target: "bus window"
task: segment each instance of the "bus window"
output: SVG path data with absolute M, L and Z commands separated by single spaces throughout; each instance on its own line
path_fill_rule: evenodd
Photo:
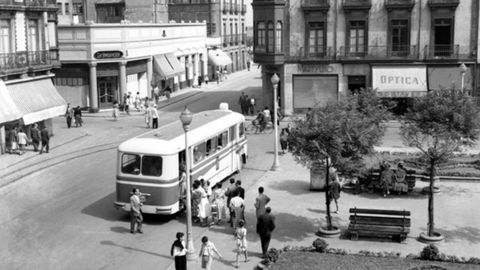
M 219 135 L 218 136 L 217 141 L 218 147 L 216 148 L 220 149 L 224 147 L 228 144 L 228 132 L 226 131 L 224 132 Z
M 143 156 L 142 161 L 142 175 L 149 176 L 161 176 L 162 174 L 162 158 L 157 156 Z
M 206 143 L 202 143 L 194 147 L 193 155 L 194 157 L 194 163 L 197 163 L 204 159 L 204 158 L 206 154 Z
M 139 155 L 129 154 L 123 154 L 122 157 L 121 172 L 127 174 L 133 174 L 138 175 L 140 172 L 140 157 Z
M 235 126 L 231 126 L 229 129 L 230 137 L 230 141 L 233 142 L 235 141 L 235 136 L 236 138 L 235 133 Z
M 239 129 L 239 137 L 242 138 L 243 138 L 245 134 L 245 130 L 244 123 L 243 121 L 241 124 L 240 122 Z
M 210 138 L 212 139 L 207 140 L 206 145 L 206 155 L 208 156 L 215 153 L 217 149 L 217 137 Z

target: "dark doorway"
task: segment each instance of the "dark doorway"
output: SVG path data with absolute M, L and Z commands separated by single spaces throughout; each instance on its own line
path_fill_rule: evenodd
M 434 56 L 443 56 L 443 57 L 452 55 L 453 51 L 452 38 L 452 19 L 435 19 L 434 22 Z
M 348 76 L 348 89 L 349 89 L 351 93 L 356 94 L 354 93 L 359 93 L 361 89 L 365 89 L 366 87 L 366 76 Z

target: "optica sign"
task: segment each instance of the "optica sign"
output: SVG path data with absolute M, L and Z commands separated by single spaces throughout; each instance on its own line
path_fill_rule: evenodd
M 427 83 L 427 70 L 426 66 L 413 66 L 403 67 L 393 66 L 384 67 L 374 66 L 372 69 L 372 85 L 374 89 L 376 89 L 377 93 L 388 92 L 425 92 L 428 90 Z

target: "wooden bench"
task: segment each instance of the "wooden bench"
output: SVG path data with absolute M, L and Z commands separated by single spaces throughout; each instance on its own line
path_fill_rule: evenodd
M 401 242 L 406 239 L 407 235 L 410 231 L 410 211 L 402 210 L 371 209 L 356 208 L 350 208 L 349 212 L 351 214 L 349 218 L 350 222 L 348 229 L 348 231 L 352 240 L 357 240 L 359 235 L 365 236 L 382 237 L 390 237 Z
M 361 179 L 361 184 L 363 184 L 366 188 L 371 189 L 382 189 L 382 185 L 380 179 L 380 171 L 379 169 L 375 169 L 370 172 L 366 177 L 366 178 Z M 415 186 L 416 182 L 416 174 L 415 176 L 416 171 L 414 170 L 406 170 L 406 173 L 405 180 L 407 183 L 408 187 L 408 191 L 411 192 Z M 389 189 L 393 189 L 393 182 L 391 188 Z

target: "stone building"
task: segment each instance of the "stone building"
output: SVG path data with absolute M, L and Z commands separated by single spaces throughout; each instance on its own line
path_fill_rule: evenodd
M 226 69 L 229 73 L 245 69 L 248 58 L 248 54 L 246 44 L 246 23 L 245 21 L 246 7 L 244 0 L 169 0 L 168 10 L 169 19 L 177 22 L 186 21 L 206 21 L 207 25 L 208 66 L 208 73 L 209 77 L 215 79 L 218 72 Z
M 16 127 L 23 129 L 29 137 L 29 130 L 32 123 L 37 123 L 41 126 L 46 126 L 50 133 L 53 133 L 51 119 L 65 112 L 67 102 L 60 96 L 52 82 L 53 75 L 51 70 L 60 66 L 58 55 L 57 28 L 57 7 L 54 0 L 1 0 L 0 5 L 0 149 L 1 155 L 5 152 L 10 135 L 9 131 Z
M 176 23 L 168 23 L 167 10 L 168 6 L 165 1 L 153 0 L 59 0 L 57 4 L 60 12 L 59 17 L 58 37 L 60 48 L 61 69 L 55 70 L 56 76 L 55 82 L 60 93 L 69 102 L 95 112 L 101 109 L 111 108 L 114 101 L 122 103 L 126 94 L 130 93 L 135 96 L 138 91 L 142 98 L 150 98 L 161 93 L 168 85 L 174 91 L 178 89 L 193 85 L 193 80 L 197 78 L 194 74 L 203 75 L 207 68 L 206 31 L 206 22 Z
M 264 100 L 271 101 L 264 105 L 273 106 L 271 77 L 275 72 L 281 77 L 278 89 L 280 107 L 287 115 L 334 100 L 342 93 L 368 87 L 375 88 L 380 96 L 394 99 L 401 105 L 408 104 L 412 97 L 424 94 L 428 91 L 450 88 L 463 89 L 476 96 L 478 81 L 477 56 L 479 23 L 479 2 L 475 0 L 303 0 L 297 1 L 275 0 L 253 0 L 254 22 L 254 61 L 262 65 Z M 403 106 L 398 106 L 400 112 Z

